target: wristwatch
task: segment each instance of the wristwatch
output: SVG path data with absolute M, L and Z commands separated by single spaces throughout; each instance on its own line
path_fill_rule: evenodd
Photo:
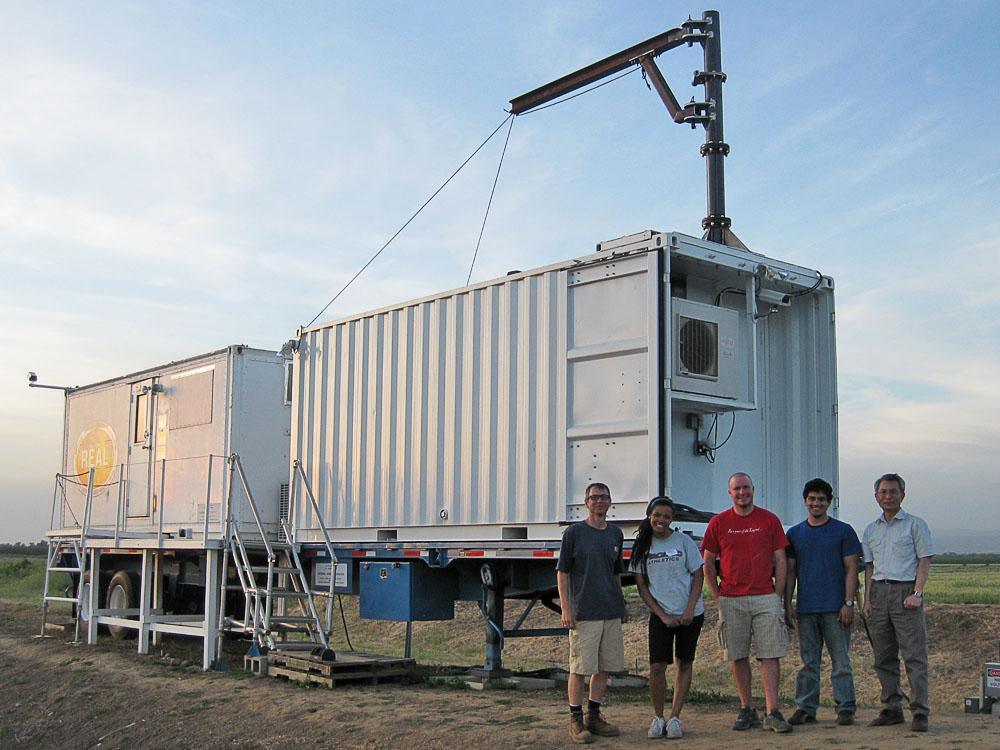
M 923 592 L 921 591 L 915 591 L 914 590 L 913 595 L 918 597 L 923 598 Z
M 855 606 L 855 601 L 851 599 L 848 599 L 844 601 L 844 606 L 851 607 Z

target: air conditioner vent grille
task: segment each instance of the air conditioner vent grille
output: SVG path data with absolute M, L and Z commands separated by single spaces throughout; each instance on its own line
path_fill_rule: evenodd
M 681 316 L 679 330 L 679 345 L 680 373 L 714 378 L 718 378 L 718 325 L 712 322 Z

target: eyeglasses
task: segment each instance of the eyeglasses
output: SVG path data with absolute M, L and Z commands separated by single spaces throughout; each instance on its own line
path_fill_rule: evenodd
M 611 499 L 610 494 L 594 494 L 596 495 L 591 495 L 586 498 L 586 500 L 597 500 L 610 501 Z

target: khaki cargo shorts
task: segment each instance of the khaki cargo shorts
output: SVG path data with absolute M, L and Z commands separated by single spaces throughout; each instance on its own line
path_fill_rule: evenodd
M 601 672 L 616 672 L 624 670 L 624 652 L 622 623 L 620 618 L 604 620 L 590 620 L 578 621 L 575 629 L 569 631 L 570 654 L 569 671 L 574 674 L 591 675 Z
M 720 636 L 730 662 L 750 657 L 751 638 L 754 641 L 756 659 L 779 658 L 787 657 L 787 629 L 785 625 L 781 600 L 777 594 L 765 594 L 734 597 L 719 597 L 721 621 Z

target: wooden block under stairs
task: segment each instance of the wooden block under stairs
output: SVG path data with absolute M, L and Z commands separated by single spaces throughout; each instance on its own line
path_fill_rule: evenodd
M 396 680 L 410 673 L 417 664 L 414 659 L 388 657 L 354 652 L 337 652 L 335 660 L 330 661 L 303 654 L 291 654 L 281 651 L 273 651 L 265 656 L 244 658 L 245 668 L 258 676 L 268 676 L 318 684 L 334 689 L 338 683 L 357 682 L 372 685 L 389 680 Z

